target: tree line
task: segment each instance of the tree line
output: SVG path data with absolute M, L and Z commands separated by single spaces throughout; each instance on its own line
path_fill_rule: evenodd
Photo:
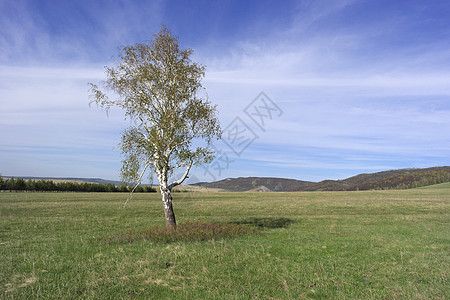
M 46 192 L 50 191 L 67 192 L 126 192 L 126 193 L 130 192 L 132 188 L 126 185 L 117 186 L 113 184 L 90 183 L 86 182 L 81 183 L 75 182 L 58 182 L 56 183 L 51 180 L 30 180 L 32 179 L 25 180 L 22 178 L 4 178 L 0 175 L 0 190 L 13 191 L 31 191 Z M 138 186 L 134 192 L 157 192 L 154 188 L 147 186 Z

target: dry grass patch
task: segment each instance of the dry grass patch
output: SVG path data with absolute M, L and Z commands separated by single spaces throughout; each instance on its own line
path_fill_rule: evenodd
M 147 230 L 140 232 L 136 232 L 132 231 L 110 237 L 105 239 L 107 243 L 131 243 L 142 240 L 148 240 L 163 243 L 168 243 L 182 241 L 201 241 L 214 240 L 241 236 L 253 234 L 259 230 L 256 227 L 239 224 L 217 223 L 195 222 L 187 222 L 174 228 L 169 228 L 153 227 Z
M 15 285 L 11 283 L 5 284 L 6 292 L 12 292 L 19 288 L 23 288 L 28 286 L 36 282 L 37 280 L 38 279 L 34 276 L 25 279 L 23 283 L 17 284 Z

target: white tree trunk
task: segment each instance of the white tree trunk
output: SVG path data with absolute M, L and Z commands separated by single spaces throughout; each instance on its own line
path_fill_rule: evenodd
M 176 227 L 176 223 L 175 216 L 173 209 L 172 203 L 171 188 L 173 187 L 168 186 L 167 182 L 168 178 L 167 177 L 167 173 L 163 169 L 162 172 L 158 172 L 158 177 L 164 210 L 166 222 L 166 228 L 172 228 Z
M 162 201 L 163 203 L 166 222 L 166 228 L 176 228 L 176 222 L 175 215 L 173 209 L 171 192 L 172 188 L 176 186 L 181 184 L 188 176 L 192 164 L 188 164 L 185 172 L 180 179 L 175 181 L 168 185 L 167 171 L 166 173 L 164 169 L 163 171 L 157 172 L 161 195 L 162 195 Z
M 175 215 L 173 210 L 172 201 L 171 190 L 168 188 L 160 185 L 160 189 L 162 197 L 162 201 L 163 203 L 166 222 L 166 227 L 168 228 L 172 228 L 176 227 L 176 222 Z

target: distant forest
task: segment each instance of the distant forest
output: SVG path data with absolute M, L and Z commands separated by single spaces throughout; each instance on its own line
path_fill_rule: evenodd
M 0 190 L 7 191 L 31 191 L 46 192 L 50 191 L 67 192 L 126 192 L 126 193 L 130 192 L 132 188 L 125 185 L 117 186 L 111 183 L 107 184 L 82 182 L 82 183 L 69 181 L 56 183 L 51 180 L 30 180 L 32 179 L 25 180 L 22 178 L 4 178 L 0 175 Z M 153 188 L 148 186 L 138 186 L 135 191 L 137 193 L 148 192 L 152 193 L 157 191 Z

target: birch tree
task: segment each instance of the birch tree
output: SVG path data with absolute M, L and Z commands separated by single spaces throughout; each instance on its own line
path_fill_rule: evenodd
M 177 38 L 163 25 L 161 30 L 153 36 L 153 40 L 143 43 L 121 47 L 117 62 L 113 67 L 106 67 L 106 80 L 102 82 L 103 91 L 96 85 L 89 82 L 91 101 L 107 111 L 112 107 L 119 107 L 125 111 L 125 117 L 131 121 L 131 126 L 123 131 L 120 146 L 123 158 L 121 172 L 122 179 L 127 182 L 134 182 L 139 184 L 146 170 L 156 173 L 162 198 L 167 227 L 175 227 L 176 223 L 171 192 L 174 187 L 183 183 L 193 166 L 208 163 L 214 158 L 209 146 L 212 140 L 220 137 L 221 131 L 217 117 L 217 109 L 201 93 L 204 89 L 201 82 L 205 74 L 205 66 L 191 61 L 193 49 L 181 49 Z M 182 170 L 183 175 L 172 182 L 168 180 L 176 170 Z M 109 97 L 110 93 L 114 94 L 115 98 Z

